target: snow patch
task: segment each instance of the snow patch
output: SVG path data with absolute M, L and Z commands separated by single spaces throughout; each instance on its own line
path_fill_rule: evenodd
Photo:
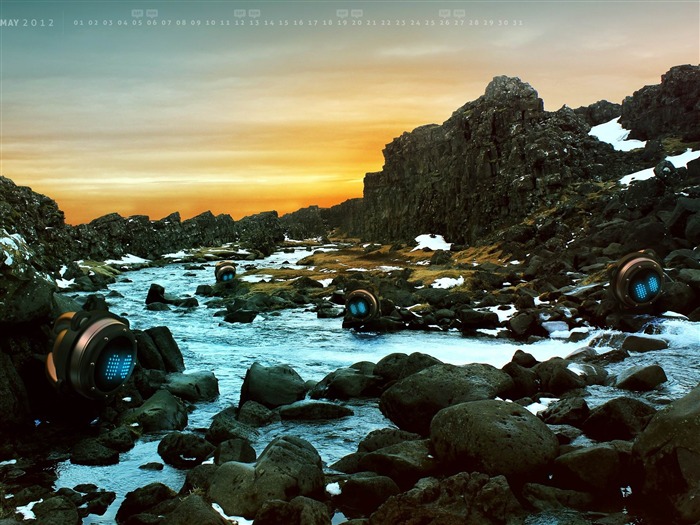
M 106 260 L 105 263 L 109 265 L 120 265 L 141 264 L 148 263 L 152 261 L 130 254 L 125 254 L 121 259 L 117 260 L 112 259 L 110 260 Z
M 232 523 L 240 525 L 253 525 L 253 521 L 246 519 L 242 517 L 232 516 L 228 516 L 224 511 L 220 505 L 214 502 L 212 503 L 212 507 L 218 514 L 222 516 L 222 518 Z
M 673 156 L 669 156 L 665 159 L 673 164 L 675 168 L 687 167 L 687 164 L 691 161 L 700 158 L 700 150 L 696 151 L 692 151 L 689 147 L 684 153 Z M 619 182 L 622 185 L 629 185 L 631 182 L 639 180 L 645 180 L 654 177 L 654 168 L 648 168 L 622 177 Z
M 415 240 L 418 244 L 418 245 L 410 251 L 423 250 L 421 249 L 427 248 L 433 250 L 450 250 L 452 243 L 447 243 L 443 236 L 439 235 L 429 234 L 424 234 L 416 237 Z
M 627 140 L 630 131 L 623 128 L 619 122 L 620 116 L 608 122 L 592 127 L 588 134 L 595 137 L 601 141 L 612 145 L 615 150 L 620 151 L 629 151 L 644 147 L 647 141 L 631 140 Z
M 333 278 L 329 278 L 325 279 L 321 279 L 317 281 L 322 284 L 324 288 L 329 286 L 330 284 L 333 280 Z
M 187 257 L 188 255 L 185 251 L 181 250 L 180 251 L 173 253 L 163 255 L 162 258 L 171 258 L 175 259 Z
M 56 284 L 59 289 L 65 289 L 69 288 L 73 285 L 75 284 L 75 279 L 65 280 L 67 279 L 56 279 Z
M 461 275 L 459 278 L 451 278 L 447 277 L 436 279 L 431 285 L 432 288 L 447 289 L 455 287 L 464 284 L 464 279 Z
M 10 459 L 12 460 L 0 461 L 0 466 L 11 465 L 13 465 L 17 463 L 17 460 L 15 459 Z
M 342 491 L 338 482 L 333 482 L 335 483 L 329 483 L 326 487 L 326 492 L 331 495 L 334 496 L 339 496 L 342 492 Z
M 585 376 L 586 372 L 579 364 L 575 363 L 570 363 L 567 367 L 567 369 L 580 376 Z
M 32 520 L 36 519 L 33 509 L 36 504 L 40 503 L 44 500 L 40 498 L 40 500 L 32 502 L 24 506 L 17 507 L 15 512 L 22 514 L 24 520 Z

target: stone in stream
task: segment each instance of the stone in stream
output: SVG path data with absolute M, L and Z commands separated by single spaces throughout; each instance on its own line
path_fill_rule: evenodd
M 190 494 L 181 501 L 159 524 L 164 525 L 231 525 L 230 521 L 226 520 L 212 508 L 211 504 L 207 503 L 202 496 L 195 494 Z
M 129 410 L 122 416 L 122 423 L 128 425 L 136 423 L 142 427 L 145 432 L 152 432 L 164 430 L 180 430 L 184 429 L 188 421 L 186 408 L 182 402 L 166 390 L 158 390 L 140 407 Z
M 633 439 L 643 430 L 656 412 L 654 408 L 647 404 L 636 399 L 625 397 L 618 397 L 607 402 L 591 411 L 582 428 L 587 436 L 598 441 L 625 440 Z
M 354 411 L 346 406 L 333 403 L 318 401 L 300 401 L 298 402 L 280 407 L 279 414 L 282 420 L 325 420 L 338 419 L 354 415 Z
M 402 490 L 408 490 L 420 479 L 433 475 L 438 471 L 438 463 L 432 455 L 430 447 L 430 441 L 426 439 L 405 441 L 366 453 L 360 458 L 358 466 L 360 471 L 368 471 L 392 478 Z
M 615 384 L 617 388 L 636 391 L 648 391 L 652 390 L 661 384 L 667 381 L 667 377 L 663 369 L 658 365 L 651 365 L 647 366 L 636 366 L 623 371 L 618 377 Z
M 259 434 L 256 430 L 241 422 L 236 419 L 237 411 L 235 407 L 228 407 L 215 415 L 209 428 L 206 434 L 206 438 L 210 443 L 218 444 L 227 440 L 239 438 L 251 441 Z
M 512 388 L 513 383 L 510 376 L 490 365 L 482 364 L 472 364 L 461 366 L 446 364 L 436 364 L 397 382 L 383 393 L 380 399 L 380 408 L 383 414 L 401 429 L 425 435 L 429 433 L 431 421 L 434 415 L 444 408 L 462 402 L 495 398 Z
M 180 469 L 188 469 L 200 464 L 206 459 L 212 455 L 215 449 L 213 445 L 204 439 L 192 433 L 172 432 L 164 437 L 159 444 L 157 450 L 159 455 L 163 460 L 166 463 Z
M 276 499 L 288 501 L 295 495 L 322 498 L 324 487 L 324 478 L 321 459 L 314 447 L 305 440 L 292 436 L 281 436 L 272 440 L 262 453 L 254 465 L 235 462 L 224 463 L 214 472 L 207 494 L 212 501 L 218 503 L 227 515 L 242 516 L 253 520 L 266 501 Z
M 290 365 L 281 365 L 266 367 L 255 361 L 246 373 L 241 390 L 239 408 L 248 400 L 256 401 L 269 408 L 274 408 L 301 400 L 306 396 L 306 386 L 304 381 Z
M 209 371 L 198 371 L 186 373 L 172 373 L 167 376 L 164 388 L 180 398 L 190 402 L 205 401 L 213 401 L 219 394 L 218 381 L 213 372 Z
M 402 353 L 393 353 L 386 356 L 377 363 L 374 369 L 374 374 L 381 377 L 385 382 L 397 381 L 431 366 L 443 362 L 432 356 L 419 352 L 415 352 L 409 355 Z
M 369 525 L 404 525 L 410 523 L 435 523 L 455 525 L 496 525 L 521 523 L 525 512 L 510 488 L 505 477 L 501 476 L 491 477 L 485 474 L 474 472 L 472 473 L 460 473 L 444 479 L 428 478 L 422 480 L 411 490 L 391 497 L 370 516 Z
M 240 423 L 253 427 L 262 427 L 280 421 L 280 416 L 278 412 L 274 411 L 255 401 L 250 400 L 245 402 L 238 411 L 237 418 Z
M 382 379 L 374 373 L 375 365 L 369 362 L 360 362 L 352 365 L 346 368 L 341 368 L 329 374 L 313 387 L 309 394 L 311 398 L 316 399 L 322 398 L 344 400 L 357 398 L 372 397 L 378 396 L 380 392 L 380 388 L 383 383 Z
M 485 400 L 458 404 L 444 409 L 437 413 L 430 426 L 430 437 L 436 458 L 447 471 L 483 472 L 492 476 L 503 475 L 516 482 L 533 481 L 543 477 L 559 451 L 559 444 L 554 434 L 541 420 L 519 405 L 496 400 Z
M 177 494 L 169 487 L 159 482 L 155 482 L 127 493 L 116 514 L 116 522 L 121 524 L 126 522 L 131 516 L 142 514 L 150 514 L 156 517 L 161 514 L 160 510 L 169 502 L 177 502 L 176 498 Z
M 624 350 L 638 352 L 646 352 L 656 350 L 668 349 L 668 343 L 664 340 L 659 338 L 636 335 L 629 335 L 624 340 L 621 347 Z
M 684 522 L 693 523 L 700 520 L 700 439 L 700 387 L 696 387 L 690 393 L 659 411 L 637 438 L 633 447 L 633 456 L 639 461 L 641 468 L 641 475 L 632 480 L 633 493 L 639 493 L 669 519 L 667 512 L 671 512 L 673 517 Z
M 254 522 L 257 525 L 278 525 L 282 524 L 289 525 L 328 525 L 331 521 L 331 516 L 328 507 L 324 504 L 317 500 L 302 496 L 297 496 L 289 502 L 277 500 L 266 501 L 256 515 Z
M 401 492 L 399 487 L 390 477 L 363 473 L 348 478 L 341 486 L 341 493 L 333 499 L 334 504 L 347 517 L 352 518 L 369 516 L 373 512 L 390 497 Z

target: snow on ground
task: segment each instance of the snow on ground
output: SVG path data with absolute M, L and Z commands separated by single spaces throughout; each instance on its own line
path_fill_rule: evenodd
M 248 520 L 242 517 L 234 516 L 228 516 L 224 511 L 220 505 L 216 503 L 212 503 L 212 508 L 225 520 L 232 523 L 236 523 L 239 525 L 252 525 L 253 521 Z
M 446 242 L 443 236 L 439 235 L 429 234 L 424 234 L 416 237 L 415 239 L 418 244 L 416 247 L 411 250 L 412 251 L 422 250 L 424 248 L 428 248 L 432 250 L 450 250 L 451 244 Z
M 700 150 L 696 151 L 692 151 L 691 149 L 687 149 L 684 153 L 674 156 L 669 156 L 665 158 L 677 168 L 686 167 L 689 162 L 698 158 L 700 158 Z M 654 173 L 654 168 L 650 168 L 627 175 L 620 179 L 619 183 L 622 185 L 628 185 L 632 182 L 638 180 L 645 180 L 655 176 Z
M 462 285 L 464 283 L 464 279 L 461 275 L 459 278 L 451 278 L 447 277 L 436 279 L 431 285 L 432 289 L 433 288 L 447 289 Z
M 333 280 L 333 278 L 329 278 L 325 279 L 319 279 L 318 282 L 322 284 L 324 287 L 328 287 Z
M 173 253 L 163 255 L 162 258 L 168 258 L 177 259 L 187 257 L 188 255 L 185 251 L 181 250 L 180 251 Z
M 623 128 L 619 123 L 619 116 L 611 121 L 592 127 L 588 134 L 595 137 L 599 140 L 611 144 L 615 150 L 622 151 L 628 151 L 644 147 L 647 142 L 636 140 L 626 140 L 631 131 Z
M 131 254 L 125 254 L 121 259 L 117 260 L 111 259 L 113 260 L 106 260 L 105 263 L 109 265 L 120 265 L 139 264 L 143 264 L 151 262 L 151 261 L 139 257 Z

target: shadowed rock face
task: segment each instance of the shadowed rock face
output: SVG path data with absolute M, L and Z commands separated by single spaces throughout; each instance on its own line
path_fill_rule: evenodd
M 483 96 L 459 109 L 443 124 L 422 126 L 393 140 L 384 150 L 385 164 L 382 172 L 366 174 L 362 230 L 366 239 L 384 241 L 406 240 L 426 231 L 441 233 L 456 243 L 472 243 L 501 227 L 516 224 L 540 208 L 554 206 L 568 193 L 576 193 L 576 183 L 604 180 L 627 173 L 630 168 L 619 153 L 588 135 L 590 124 L 566 106 L 555 112 L 544 111 L 542 102 L 534 88 L 518 79 L 502 76 L 493 79 Z
M 652 139 L 670 133 L 679 135 L 687 141 L 695 141 L 700 140 L 700 84 L 700 66 L 692 65 L 682 65 L 673 67 L 661 77 L 661 84 L 646 86 L 625 99 L 622 105 L 622 115 L 620 122 L 624 127 L 631 130 L 630 137 L 643 140 Z

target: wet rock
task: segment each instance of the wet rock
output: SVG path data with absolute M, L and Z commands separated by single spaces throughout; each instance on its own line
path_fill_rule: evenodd
M 520 366 L 516 363 L 512 361 L 503 366 L 502 370 L 510 376 L 513 381 L 513 387 L 504 393 L 504 397 L 515 400 L 525 397 L 531 397 L 539 391 L 540 385 L 540 380 L 534 370 Z
M 208 492 L 208 497 L 221 506 L 227 515 L 243 516 L 249 519 L 253 519 L 266 501 L 276 499 L 288 501 L 295 495 L 319 497 L 323 494 L 324 478 L 321 459 L 314 447 L 304 440 L 290 436 L 282 436 L 272 440 L 260 456 L 254 466 L 242 463 L 232 462 L 225 463 L 218 468 L 214 474 Z
M 663 369 L 658 365 L 650 365 L 648 366 L 638 366 L 632 367 L 622 372 L 618 377 L 615 384 L 617 388 L 636 391 L 648 391 L 652 390 L 661 384 L 667 381 L 666 375 Z
M 260 510 L 256 515 L 254 521 L 256 525 L 277 525 L 281 524 L 290 525 L 327 525 L 331 523 L 331 517 L 327 506 L 320 502 L 313 499 L 302 496 L 297 496 L 289 502 L 278 500 L 273 500 L 265 502 Z
M 638 492 L 662 513 L 669 513 L 679 521 L 691 523 L 700 520 L 700 450 L 700 442 L 698 438 L 700 431 L 700 388 L 696 388 L 688 394 L 657 413 L 646 428 L 637 438 L 633 447 L 633 454 L 638 460 L 641 466 L 641 473 L 632 480 L 633 491 Z
M 553 433 L 541 420 L 519 405 L 495 400 L 486 400 L 458 404 L 444 409 L 435 416 L 430 427 L 430 437 L 436 457 L 447 471 L 477 471 L 492 475 L 504 475 L 508 478 L 516 481 L 535 480 L 543 475 L 558 453 L 559 445 Z
M 145 369 L 149 369 L 165 371 L 165 364 L 161 355 L 151 337 L 147 333 L 140 330 L 133 330 L 134 335 L 137 343 L 137 359 L 141 367 Z
M 393 353 L 386 356 L 377 363 L 374 369 L 374 374 L 383 378 L 386 382 L 397 381 L 431 366 L 435 364 L 441 364 L 441 361 L 434 357 L 423 353 L 416 352 L 409 355 L 402 353 Z
M 167 304 L 160 302 L 154 302 L 147 304 L 146 309 L 150 311 L 170 311 L 171 309 Z
M 280 421 L 280 417 L 279 413 L 271 410 L 256 401 L 246 401 L 241 407 L 238 412 L 237 418 L 240 423 L 253 427 L 261 427 Z
M 256 401 L 269 408 L 273 408 L 304 399 L 306 392 L 305 382 L 290 365 L 281 365 L 266 367 L 256 362 L 247 371 L 241 390 L 239 407 L 249 400 Z
M 165 503 L 176 498 L 176 493 L 167 486 L 161 483 L 152 483 L 143 487 L 127 493 L 125 498 L 116 514 L 116 521 L 120 524 L 125 523 L 132 516 L 144 513 L 153 513 L 156 517 L 158 514 L 157 509 Z
M 559 400 L 549 406 L 540 415 L 544 422 L 551 425 L 570 425 L 578 428 L 582 428 L 584 423 L 588 418 L 590 414 L 590 410 L 584 398 L 574 397 Z
M 525 352 L 519 349 L 515 352 L 511 361 L 516 364 L 525 368 L 531 368 L 535 366 L 538 362 L 533 355 Z
M 342 493 L 334 499 L 334 503 L 341 512 L 347 517 L 352 518 L 369 516 L 373 512 L 390 497 L 398 494 L 401 492 L 397 484 L 390 478 L 386 476 L 372 475 L 360 475 L 349 478 L 342 486 Z
M 420 439 L 421 435 L 393 428 L 383 428 L 371 432 L 361 440 L 358 446 L 358 452 L 367 453 L 386 447 L 407 441 Z
M 629 335 L 624 340 L 622 344 L 622 349 L 624 350 L 638 352 L 646 352 L 656 350 L 668 349 L 668 343 L 664 340 L 659 338 L 635 335 Z
M 504 523 L 519 523 L 524 515 L 524 511 L 503 476 L 492 477 L 479 473 L 461 473 L 440 481 L 434 478 L 424 479 L 414 488 L 409 491 L 389 498 L 370 518 L 369 525 L 404 525 L 410 523 L 436 523 L 470 525 L 500 525 Z
M 540 383 L 540 389 L 545 392 L 549 392 L 555 395 L 560 395 L 571 390 L 582 388 L 587 384 L 583 377 L 575 372 L 576 368 L 572 369 L 570 361 L 555 357 L 539 364 L 534 367 Z
M 206 493 L 211 483 L 211 480 L 218 467 L 217 465 L 210 463 L 204 463 L 195 467 L 187 472 L 184 483 L 179 492 L 180 495 L 187 495 L 194 492 L 207 494 Z
M 433 475 L 436 471 L 438 466 L 437 462 L 431 453 L 429 440 L 414 440 L 402 442 L 375 450 L 364 455 L 359 461 L 359 469 L 363 471 L 369 471 L 392 478 L 403 491 L 412 487 L 419 479 Z
M 380 392 L 380 387 L 383 382 L 380 377 L 374 374 L 375 365 L 372 363 L 357 363 L 347 368 L 342 368 L 330 373 L 319 382 L 309 393 L 310 397 L 314 399 L 325 398 L 330 399 L 345 400 L 368 397 L 376 397 Z
M 145 331 L 153 342 L 164 363 L 164 370 L 167 372 L 182 372 L 185 368 L 184 361 L 180 349 L 175 341 L 169 328 L 165 326 L 149 328 Z
M 556 437 L 560 445 L 567 445 L 571 443 L 583 434 L 582 430 L 576 427 L 570 425 L 562 424 L 557 425 L 549 424 L 547 425 L 552 431 Z
M 153 432 L 165 430 L 182 430 L 187 424 L 187 411 L 183 403 L 169 392 L 165 390 L 159 390 L 152 396 L 140 407 L 128 411 L 123 415 L 122 420 L 123 424 L 129 425 L 137 422 L 145 432 Z
M 252 323 L 255 319 L 259 312 L 255 310 L 243 309 L 239 309 L 228 313 L 224 316 L 224 321 L 230 323 Z
M 204 439 L 194 434 L 178 432 L 172 432 L 164 437 L 160 442 L 157 449 L 158 453 L 165 463 L 181 469 L 189 469 L 201 463 L 213 454 L 215 447 L 210 443 Z
M 101 444 L 111 449 L 121 452 L 125 452 L 133 448 L 138 435 L 133 428 L 126 426 L 120 426 L 100 436 L 98 440 Z
M 70 459 L 71 463 L 82 465 L 112 465 L 119 463 L 119 453 L 115 450 L 108 448 L 100 443 L 97 439 L 88 438 L 77 443 L 73 448 Z
M 215 464 L 219 465 L 231 461 L 246 463 L 252 463 L 256 461 L 257 456 L 255 451 L 248 440 L 240 438 L 236 438 L 221 442 L 215 451 L 214 456 Z
M 253 439 L 258 435 L 257 431 L 236 419 L 237 410 L 233 407 L 229 407 L 216 414 L 212 419 L 212 423 L 207 431 L 206 438 L 210 443 L 218 444 L 226 440 L 240 438 L 247 440 Z
M 82 522 L 75 505 L 67 498 L 60 496 L 55 496 L 38 503 L 32 509 L 36 517 L 36 525 L 80 525 Z
M 598 445 L 575 450 L 561 455 L 555 460 L 553 471 L 555 484 L 562 488 L 592 493 L 620 497 L 620 487 L 623 482 L 622 472 L 624 471 L 619 452 L 609 445 Z
M 350 416 L 354 414 L 353 410 L 347 407 L 337 404 L 319 401 L 300 401 L 280 408 L 279 413 L 282 420 L 325 420 L 338 419 Z
M 213 372 L 207 371 L 197 371 L 199 372 L 179 373 L 172 373 L 167 376 L 164 388 L 173 394 L 187 401 L 195 402 L 200 401 L 212 401 L 219 396 L 218 381 Z
M 583 429 L 586 435 L 599 441 L 609 441 L 617 439 L 624 440 L 633 439 L 644 429 L 656 411 L 653 407 L 641 401 L 626 397 L 618 397 L 607 402 L 591 411 L 589 418 L 584 422 Z
M 563 489 L 555 487 L 533 483 L 528 483 L 523 486 L 522 493 L 522 497 L 535 509 L 539 511 L 546 511 L 564 509 L 571 509 L 588 510 L 592 508 L 596 498 L 593 494 L 567 489 Z
M 493 312 L 476 310 L 469 308 L 462 308 L 457 313 L 462 332 L 468 333 L 474 330 L 483 328 L 490 329 L 500 326 L 500 322 L 497 314 Z
M 162 525 L 228 525 L 231 524 L 220 515 L 198 494 L 191 494 L 183 499 L 161 522 Z
M 466 401 L 495 398 L 512 387 L 512 380 L 508 375 L 492 366 L 483 364 L 473 364 L 462 366 L 446 364 L 438 364 L 402 379 L 385 391 L 380 398 L 380 411 L 401 429 L 424 435 L 428 434 L 432 418 L 440 410 L 448 406 Z

